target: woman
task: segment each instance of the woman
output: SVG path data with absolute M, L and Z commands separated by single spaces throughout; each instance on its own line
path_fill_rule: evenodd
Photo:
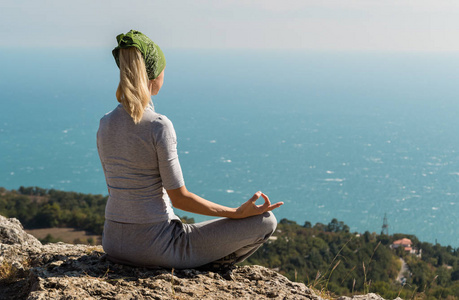
M 116 94 L 120 104 L 101 119 L 97 137 L 97 145 L 107 184 L 109 195 L 106 207 L 103 239 L 102 243 L 108 258 L 115 262 L 140 266 L 157 266 L 171 268 L 190 268 L 208 265 L 219 267 L 240 262 L 249 256 L 268 239 L 275 229 L 277 222 L 271 211 L 284 203 L 271 204 L 267 196 L 259 191 L 253 197 L 237 208 L 226 207 L 206 200 L 190 192 L 186 189 L 177 154 L 177 145 L 175 132 L 172 124 L 166 117 L 155 112 L 152 107 L 151 96 L 156 95 L 162 87 L 164 78 L 165 58 L 160 48 L 141 32 L 131 30 L 129 33 L 117 36 L 118 46 L 112 51 L 120 71 L 120 81 Z M 171 203 L 174 207 L 194 213 L 224 218 L 195 224 L 183 224 L 172 210 Z M 262 205 L 255 204 L 259 197 L 265 200 Z

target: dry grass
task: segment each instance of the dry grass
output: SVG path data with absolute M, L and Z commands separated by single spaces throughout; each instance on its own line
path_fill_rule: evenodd
M 344 248 L 353 238 L 351 238 L 344 244 L 335 256 L 323 275 L 319 270 L 314 280 L 308 287 L 312 289 L 320 296 L 325 299 L 334 299 L 336 298 L 334 294 L 328 290 L 328 285 L 331 277 L 334 271 L 338 266 L 341 262 L 341 260 L 336 260 L 340 257 L 342 257 L 341 253 Z M 320 286 L 320 290 L 318 289 Z
M 11 282 L 15 281 L 18 277 L 18 270 L 11 264 L 5 261 L 3 261 L 0 266 L 0 280 L 2 281 Z
M 103 253 L 105 253 L 102 247 L 102 246 L 98 245 L 100 246 L 91 246 L 86 248 L 85 253 L 86 255 L 90 255 L 94 253 L 95 251 L 99 256 Z
M 73 243 L 78 240 L 82 243 L 87 243 L 88 239 L 92 238 L 97 244 L 101 244 L 101 236 L 97 235 L 89 235 L 86 231 L 82 231 L 71 228 L 45 228 L 41 229 L 30 229 L 25 231 L 38 239 L 44 239 L 49 233 L 55 238 L 59 239 L 66 243 Z
M 8 262 L 4 259 L 0 265 L 0 281 L 5 281 L 3 282 L 9 283 L 17 281 L 19 279 L 24 277 L 24 270 L 21 270 L 15 267 L 12 263 Z M 21 263 L 26 270 L 29 266 L 29 262 L 25 260 Z
M 328 290 L 328 285 L 331 277 L 334 271 L 338 266 L 341 262 L 341 260 L 336 260 L 340 257 L 342 257 L 341 253 L 344 248 L 352 239 L 352 238 L 343 245 L 334 258 L 328 267 L 325 273 L 318 272 L 313 282 L 307 286 L 312 289 L 320 296 L 325 299 L 334 299 L 337 297 L 333 293 Z M 367 265 L 363 262 L 362 262 L 364 277 L 364 283 L 363 281 L 364 289 L 364 294 L 369 294 L 371 285 L 371 280 L 367 281 L 368 270 L 373 260 L 373 258 L 378 248 L 382 244 L 379 242 L 374 249 L 369 261 Z M 356 266 L 354 266 L 345 276 L 345 280 L 351 272 L 355 270 Z M 354 278 L 354 280 L 352 294 L 354 294 L 354 289 L 356 282 Z
M 365 266 L 365 263 L 363 262 L 364 280 L 364 293 L 366 294 L 370 292 L 371 283 L 371 279 L 368 283 L 367 280 L 367 270 Z M 371 263 L 376 252 L 376 251 L 381 244 L 381 241 L 379 241 L 379 242 L 376 246 L 368 263 L 368 267 L 370 267 Z

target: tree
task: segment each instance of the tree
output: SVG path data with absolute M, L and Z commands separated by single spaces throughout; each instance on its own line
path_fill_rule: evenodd
M 59 224 L 61 211 L 60 207 L 58 203 L 48 203 L 40 209 L 35 219 L 36 221 L 36 225 L 43 228 L 48 227 L 55 227 Z
M 452 281 L 456 281 L 459 280 L 459 269 L 456 270 L 451 273 L 451 279 Z
M 284 218 L 278 223 L 285 225 L 295 225 L 298 224 L 294 221 L 289 220 L 285 218 Z
M 339 230 L 339 224 L 337 219 L 335 218 L 333 218 L 329 224 L 327 226 L 326 230 L 329 232 L 338 232 Z

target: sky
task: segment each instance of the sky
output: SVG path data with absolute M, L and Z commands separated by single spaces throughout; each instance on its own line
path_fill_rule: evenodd
M 146 34 L 162 47 L 186 49 L 194 48 L 211 49 L 299 49 L 323 51 L 451 52 L 459 51 L 459 1 L 455 0 L 265 0 L 165 0 L 161 1 L 147 0 L 73 0 L 0 0 L 0 47 L 113 47 L 116 34 L 135 29 Z

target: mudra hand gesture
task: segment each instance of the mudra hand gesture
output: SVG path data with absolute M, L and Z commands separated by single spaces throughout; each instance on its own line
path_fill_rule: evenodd
M 252 198 L 250 198 L 247 202 L 243 203 L 240 207 L 236 209 L 236 215 L 232 218 L 243 218 L 264 213 L 264 212 L 271 211 L 279 207 L 285 203 L 278 202 L 272 205 L 267 195 L 266 195 L 260 191 L 254 194 Z M 264 203 L 260 205 L 257 205 L 256 202 L 260 197 L 260 196 L 264 199 Z

